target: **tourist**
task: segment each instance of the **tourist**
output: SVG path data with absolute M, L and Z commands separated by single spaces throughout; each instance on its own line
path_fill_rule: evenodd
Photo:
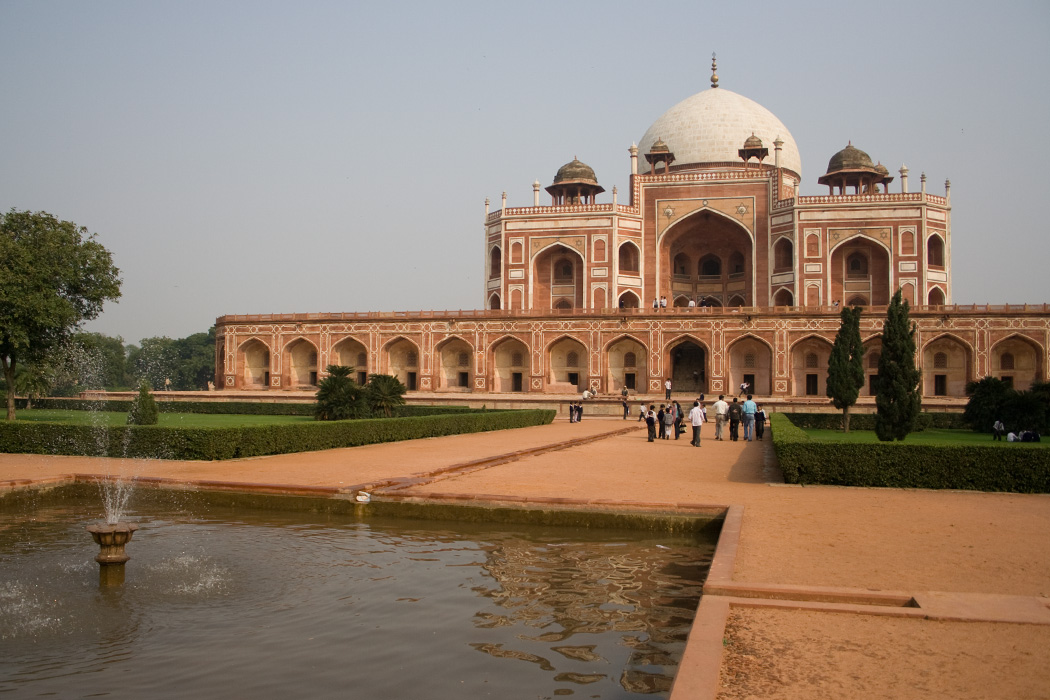
M 695 308 L 696 304 L 695 300 L 692 298 L 690 298 L 688 304 L 688 308 Z
M 171 391 L 171 379 L 166 377 L 164 381 L 164 387 L 166 391 Z
M 654 310 L 659 310 L 659 299 L 656 297 L 654 297 L 652 306 Z
M 629 403 L 625 397 L 621 400 L 623 412 L 623 420 L 626 420 L 628 417 L 630 412 Z
M 648 442 L 654 442 L 656 435 L 657 416 L 654 412 L 654 406 L 650 405 L 645 415 L 645 418 L 647 429 Z
M 724 428 L 728 415 L 728 405 L 724 399 L 724 395 L 719 395 L 718 399 L 713 405 L 715 412 L 715 439 L 719 441 L 723 441 L 724 433 Z
M 582 401 L 577 403 L 577 415 L 576 422 L 581 422 L 583 414 L 584 408 Z
M 701 427 L 705 420 L 704 411 L 699 401 L 695 401 L 692 409 L 689 414 L 689 418 L 692 428 L 692 439 L 690 444 L 695 447 L 700 447 L 701 433 Z
M 675 412 L 674 414 L 675 418 L 674 422 L 675 438 L 677 441 L 679 438 L 684 429 L 683 425 L 684 415 L 680 403 L 677 401 L 673 401 Z
M 657 414 L 657 419 L 658 435 L 659 439 L 664 439 L 665 435 L 665 424 L 664 419 L 666 412 L 664 403 L 663 405 L 662 403 Z
M 766 420 L 767 417 L 764 408 L 758 405 L 755 415 L 755 432 L 756 438 L 760 441 L 763 439 Z
M 757 410 L 757 405 L 753 400 L 752 394 L 748 394 L 746 399 L 742 405 L 744 436 L 746 441 L 753 441 L 754 436 L 755 414 Z
M 733 402 L 728 409 L 728 414 L 730 426 L 730 439 L 737 442 L 739 438 L 739 427 L 742 416 L 742 407 L 738 402 L 738 398 L 734 397 Z
M 640 422 L 645 420 L 647 413 L 647 409 L 646 405 L 643 401 L 639 406 L 640 411 L 639 413 L 639 417 L 638 421 Z
M 673 404 L 669 404 L 664 414 L 663 419 L 664 428 L 662 438 L 669 441 L 671 432 L 674 430 L 675 414 Z
M 667 378 L 664 383 L 665 391 L 665 400 L 671 400 L 672 384 L 671 379 Z
M 738 396 L 742 396 L 748 393 L 748 390 L 751 388 L 749 382 L 745 381 L 740 384 L 740 391 Z
M 666 309 L 667 305 L 667 301 L 666 296 L 661 296 L 660 299 L 660 308 L 661 310 Z
M 1001 420 L 996 420 L 993 425 L 993 441 L 1001 441 L 1003 436 L 1005 433 L 1005 427 Z

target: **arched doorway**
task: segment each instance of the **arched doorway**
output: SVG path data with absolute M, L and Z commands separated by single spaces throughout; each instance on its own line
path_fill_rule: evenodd
M 310 389 L 318 385 L 318 353 L 316 347 L 310 342 L 301 338 L 289 344 L 286 349 L 288 386 L 292 388 Z
M 492 352 L 492 359 L 493 373 L 492 382 L 493 390 L 497 392 L 524 392 L 529 390 L 527 384 L 530 368 L 529 359 L 530 355 L 527 346 L 520 340 L 513 338 L 506 338 L 493 345 Z
M 700 344 L 692 340 L 687 339 L 676 343 L 670 348 L 669 359 L 670 374 L 674 391 L 688 392 L 698 395 L 707 391 L 707 354 L 705 348 Z
M 608 375 L 607 380 L 607 392 L 618 394 L 626 387 L 630 392 L 646 392 L 648 374 L 647 361 L 647 350 L 639 341 L 629 337 L 624 337 L 612 343 L 607 350 Z
M 993 347 L 990 353 L 990 375 L 1003 381 L 1018 390 L 1026 390 L 1041 379 L 1042 373 L 1040 365 L 1041 350 L 1034 342 L 1027 338 L 1015 335 L 1002 340 Z
M 923 350 L 923 396 L 940 396 L 961 397 L 965 396 L 965 387 L 970 378 L 971 355 L 968 347 L 958 340 L 949 336 L 942 336 L 928 343 Z
M 337 343 L 333 350 L 332 354 L 337 364 L 354 368 L 354 380 L 361 385 L 365 384 L 370 370 L 367 350 L 362 343 L 351 337 Z
M 547 248 L 533 260 L 533 291 L 532 308 L 539 309 L 570 310 L 584 307 L 584 265 L 582 257 L 575 250 L 559 244 Z
M 664 234 L 660 243 L 660 267 L 659 294 L 672 298 L 683 296 L 694 299 L 709 298 L 724 306 L 731 295 L 742 298 L 741 306 L 752 306 L 753 274 L 753 245 L 749 232 L 738 223 L 710 210 L 702 210 L 677 223 Z
M 632 291 L 624 291 L 619 298 L 619 308 L 628 308 L 635 309 L 640 307 L 640 298 Z
M 548 353 L 548 388 L 553 392 L 573 392 L 582 391 L 587 385 L 588 371 L 588 354 L 584 345 L 578 341 L 572 338 L 565 337 L 557 341 L 550 346 Z
M 746 381 L 750 387 L 749 392 L 756 395 L 769 395 L 771 391 L 772 352 L 770 347 L 756 338 L 748 336 L 740 339 L 731 345 L 728 352 L 729 362 L 727 395 L 738 395 L 740 384 Z
M 864 236 L 855 236 L 834 249 L 831 258 L 831 285 L 830 302 L 845 302 L 847 306 L 854 302 L 862 302 L 855 305 L 870 306 L 888 305 L 890 296 L 889 283 L 890 271 L 889 258 L 886 249 L 874 241 Z
M 411 391 L 418 390 L 419 362 L 419 354 L 417 346 L 412 342 L 404 338 L 399 338 L 388 345 L 386 349 L 386 358 L 387 374 L 395 376 Z
M 465 341 L 459 338 L 451 338 L 439 345 L 437 349 L 440 360 L 439 376 L 437 378 L 437 385 L 440 390 L 456 392 L 470 392 L 472 388 L 472 361 L 474 354 L 473 348 Z
M 267 389 L 270 383 L 270 355 L 269 348 L 262 342 L 257 339 L 252 339 L 242 345 L 241 351 L 243 371 L 240 380 L 242 389 Z
M 791 370 L 793 390 L 793 395 L 798 396 L 819 397 L 826 396 L 828 364 L 831 352 L 832 345 L 825 340 L 811 337 L 798 342 L 792 349 L 791 358 Z

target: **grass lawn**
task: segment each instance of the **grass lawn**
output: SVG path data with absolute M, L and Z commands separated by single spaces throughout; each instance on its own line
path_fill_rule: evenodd
M 1009 443 L 1004 439 L 999 443 L 994 442 L 990 433 L 980 433 L 968 430 L 946 429 L 931 429 L 910 433 L 904 441 L 904 444 L 941 445 L 1001 445 L 1008 448 L 1043 448 L 1050 447 L 1050 439 L 1037 443 Z M 848 434 L 837 430 L 815 429 L 805 429 L 804 432 L 812 439 L 824 441 L 866 443 L 876 443 L 878 440 L 874 431 L 851 430 Z
M 158 425 L 169 427 L 218 428 L 269 425 L 308 422 L 313 422 L 314 418 L 306 416 L 223 414 L 169 413 L 160 413 Z M 125 425 L 127 421 L 127 412 L 101 412 L 45 409 L 17 410 L 16 415 L 17 420 L 22 421 L 66 423 L 80 425 L 95 425 L 118 426 Z

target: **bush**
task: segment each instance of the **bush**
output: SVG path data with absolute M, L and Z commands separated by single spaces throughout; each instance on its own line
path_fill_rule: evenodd
M 806 429 L 842 430 L 842 415 L 834 413 L 789 413 L 790 421 L 798 427 Z M 936 412 L 938 413 L 920 413 L 916 421 L 916 433 L 929 428 L 948 429 L 963 429 L 968 426 L 962 414 L 956 413 Z M 876 414 L 851 414 L 851 429 L 874 431 Z
M 770 423 L 776 454 L 787 483 L 874 487 L 952 489 L 1030 493 L 1050 493 L 1050 450 L 1038 448 L 1005 448 L 1001 445 L 977 446 L 944 446 L 900 444 L 895 442 L 872 444 L 830 442 L 813 439 L 790 421 L 789 414 L 772 414 Z
M 140 387 L 139 393 L 138 397 L 134 400 L 128 413 L 127 421 L 128 425 L 156 425 L 158 422 L 158 411 L 156 402 L 151 394 L 147 383 L 143 382 Z
M 256 415 L 281 415 L 314 416 L 315 403 L 218 402 L 166 401 L 157 401 L 158 412 L 164 413 L 229 414 Z M 127 413 L 131 408 L 133 401 L 129 400 L 49 399 L 38 399 L 33 402 L 33 407 L 37 409 L 68 410 L 84 410 Z M 481 412 L 486 410 L 465 406 L 445 406 L 405 405 L 398 408 L 397 416 L 410 416 Z M 18 399 L 15 406 L 20 409 L 26 409 L 25 399 Z
M 152 426 L 124 426 L 108 428 L 37 422 L 0 422 L 0 452 L 194 460 L 215 460 L 321 450 L 370 444 L 550 424 L 555 416 L 555 410 L 480 411 L 405 418 L 312 422 L 270 426 L 251 426 L 236 428 L 191 428 Z

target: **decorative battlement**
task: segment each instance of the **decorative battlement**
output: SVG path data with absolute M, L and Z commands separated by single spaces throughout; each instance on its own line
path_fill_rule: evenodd
M 859 204 L 868 203 L 879 204 L 913 202 L 919 203 L 923 202 L 943 206 L 948 206 L 948 198 L 921 192 L 912 193 L 889 193 L 850 195 L 828 195 L 800 196 L 776 201 L 773 206 L 774 210 L 793 206 L 847 204 Z
M 606 203 L 607 204 L 577 205 L 521 207 L 510 207 L 490 213 L 486 218 L 486 223 L 493 223 L 504 217 L 516 216 L 549 215 L 584 214 L 593 213 L 615 213 L 633 215 L 639 215 L 639 208 L 626 205 Z

